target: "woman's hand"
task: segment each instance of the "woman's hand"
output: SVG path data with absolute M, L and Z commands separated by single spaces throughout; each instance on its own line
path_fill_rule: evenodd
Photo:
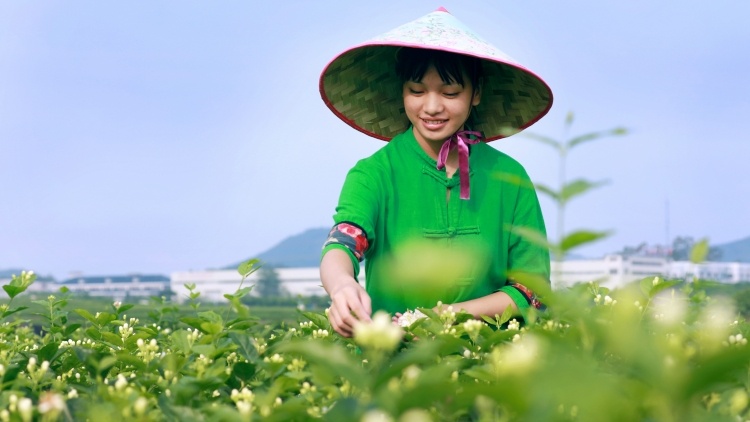
M 365 322 L 371 322 L 371 299 L 363 287 L 352 278 L 348 281 L 345 281 L 338 284 L 337 288 L 330 293 L 332 303 L 328 315 L 329 320 L 334 330 L 341 335 L 345 337 L 351 337 L 353 334 L 354 326 L 358 321 Z
M 329 321 L 336 332 L 345 337 L 352 337 L 354 326 L 357 321 L 367 322 L 371 321 L 371 299 L 365 290 L 357 281 L 354 275 L 354 270 L 351 259 L 347 253 L 339 249 L 332 249 L 323 256 L 320 269 L 322 285 L 331 297 L 331 304 L 328 314 Z

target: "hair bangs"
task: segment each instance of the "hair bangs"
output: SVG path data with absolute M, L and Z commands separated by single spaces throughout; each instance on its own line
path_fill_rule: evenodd
M 434 66 L 442 81 L 447 84 L 456 83 L 465 86 L 464 75 L 468 77 L 473 89 L 477 89 L 481 80 L 481 60 L 473 57 L 437 50 L 402 47 L 397 53 L 396 70 L 397 76 L 404 82 L 411 81 L 420 82 L 430 65 Z

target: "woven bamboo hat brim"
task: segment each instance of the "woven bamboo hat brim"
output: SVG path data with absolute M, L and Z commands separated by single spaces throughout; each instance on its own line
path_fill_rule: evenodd
M 376 138 L 387 141 L 406 130 L 410 124 L 403 108 L 402 83 L 395 72 L 396 54 L 401 47 L 411 47 L 446 51 L 476 57 L 483 60 L 484 75 L 481 102 L 475 109 L 473 129 L 484 132 L 486 142 L 496 140 L 520 131 L 534 123 L 546 114 L 552 105 L 552 93 L 549 87 L 542 79 L 478 36 L 444 9 L 444 7 L 364 43 L 355 46 L 338 55 L 326 66 L 321 75 L 319 85 L 321 96 L 328 107 L 342 120 L 359 131 Z

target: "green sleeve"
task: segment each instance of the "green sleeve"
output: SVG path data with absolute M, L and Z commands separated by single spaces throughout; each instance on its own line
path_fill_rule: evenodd
M 515 288 L 509 285 L 501 287 L 500 291 L 508 294 L 513 301 L 516 305 L 520 313 L 524 315 L 526 310 L 531 306 L 526 298 L 526 297 Z
M 377 217 L 380 186 L 376 164 L 372 158 L 360 160 L 348 173 L 341 191 L 335 213 L 333 217 L 334 225 L 344 222 L 354 223 L 363 229 L 366 235 L 369 246 L 368 250 L 372 250 L 375 240 L 375 225 Z M 336 248 L 346 251 L 351 258 L 356 278 L 359 274 L 360 264 L 354 254 L 344 245 L 332 243 L 325 246 L 322 252 L 321 257 L 330 250 Z
M 348 173 L 341 191 L 335 215 L 333 217 L 335 225 L 346 221 L 354 223 L 365 231 L 369 244 L 372 245 L 374 240 L 375 224 L 377 216 L 380 185 L 377 175 L 376 167 L 372 162 L 372 158 L 359 161 Z
M 528 274 L 534 278 L 543 278 L 548 284 L 550 279 L 550 257 L 548 248 L 531 241 L 511 230 L 509 239 L 508 262 L 508 271 L 512 277 L 514 273 Z M 512 225 L 513 228 L 519 228 L 530 229 L 546 239 L 546 231 L 542 213 L 536 192 L 525 170 L 522 175 L 525 181 L 520 184 L 516 201 Z M 512 281 L 524 284 L 522 279 L 518 278 Z M 508 286 L 512 290 L 522 296 L 520 292 Z

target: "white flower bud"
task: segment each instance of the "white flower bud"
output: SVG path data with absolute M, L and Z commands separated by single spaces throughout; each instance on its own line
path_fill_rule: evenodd
M 143 416 L 146 412 L 148 408 L 148 401 L 147 399 L 143 397 L 139 397 L 135 402 L 133 406 L 134 413 L 138 416 Z
M 118 376 L 114 386 L 117 391 L 122 391 L 128 384 L 127 380 L 122 374 L 118 374 Z
M 386 312 L 378 311 L 372 319 L 372 322 L 368 323 L 358 322 L 354 328 L 354 339 L 356 343 L 363 347 L 378 350 L 387 351 L 391 351 L 397 347 L 403 335 L 403 332 L 400 327 L 392 323 L 391 318 Z
M 32 420 L 33 412 L 33 404 L 31 399 L 27 398 L 21 398 L 18 402 L 17 408 L 20 415 L 23 421 L 24 422 L 28 422 Z

